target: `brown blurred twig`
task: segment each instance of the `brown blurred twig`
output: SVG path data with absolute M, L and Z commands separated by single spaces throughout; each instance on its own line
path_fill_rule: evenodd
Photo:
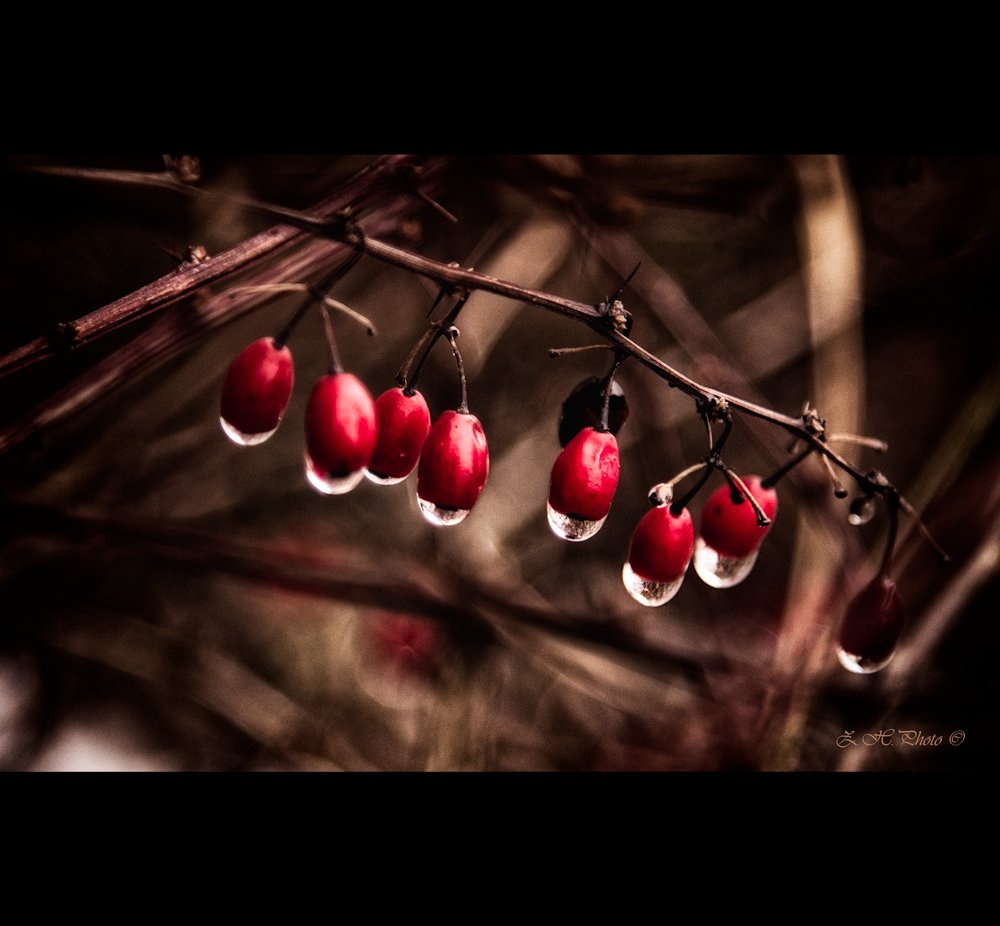
M 408 613 L 467 627 L 470 619 L 489 629 L 497 621 L 543 630 L 569 642 L 611 648 L 617 653 L 630 656 L 648 670 L 677 672 L 696 685 L 705 686 L 705 672 L 733 668 L 731 662 L 711 653 L 687 652 L 637 636 L 615 621 L 595 622 L 589 614 L 573 614 L 512 599 L 509 593 L 439 565 L 433 568 L 414 562 L 396 561 L 391 580 L 383 568 L 333 547 L 319 553 L 305 546 L 250 541 L 157 520 L 117 517 L 103 514 L 59 511 L 38 506 L 8 506 L 3 509 L 3 525 L 22 533 L 86 540 L 128 555 L 153 555 L 158 562 L 172 562 L 237 576 L 302 593 Z

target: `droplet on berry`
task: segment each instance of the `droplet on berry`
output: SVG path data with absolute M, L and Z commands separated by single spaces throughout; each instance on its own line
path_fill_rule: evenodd
M 558 430 L 560 446 L 566 447 L 579 431 L 586 427 L 596 428 L 600 424 L 604 402 L 604 381 L 596 376 L 587 379 L 578 384 L 562 405 Z M 616 435 L 629 416 L 629 408 L 621 387 L 616 380 L 612 385 L 612 390 L 609 404 L 608 429 L 612 434 Z
M 627 560 L 622 569 L 623 584 L 634 600 L 648 607 L 660 606 L 673 598 L 679 590 L 691 559 L 694 542 L 693 522 L 686 507 L 676 517 L 667 505 L 653 508 L 643 516 L 632 536 Z
M 849 509 L 848 520 L 850 524 L 857 526 L 865 524 L 871 521 L 875 514 L 876 508 L 874 497 L 861 495 L 852 501 Z
M 417 497 L 420 510 L 427 521 L 436 526 L 452 526 L 464 520 L 475 504 L 485 484 L 489 470 L 489 455 L 485 434 L 477 417 L 467 412 L 447 411 L 441 414 L 431 429 L 424 444 L 418 467 Z
M 771 526 L 760 527 L 753 506 L 741 493 L 738 502 L 733 500 L 733 491 L 728 483 L 710 496 L 702 512 L 700 535 L 695 546 L 694 561 L 695 571 L 707 585 L 717 588 L 729 588 L 741 583 L 751 572 L 757 560 L 760 545 Z M 760 476 L 749 476 L 743 480 L 767 516 L 773 520 L 779 505 L 775 489 L 762 487 Z
M 742 582 L 752 570 L 757 560 L 759 549 L 755 549 L 746 557 L 726 557 L 707 544 L 701 536 L 696 539 L 693 564 L 697 574 L 709 586 L 717 588 L 729 588 Z
M 409 395 L 402 387 L 395 387 L 386 391 L 376 399 L 375 404 L 378 422 L 378 438 L 371 461 L 365 471 L 366 478 L 378 484 L 391 485 L 404 481 L 416 466 L 431 426 L 429 409 L 422 394 L 415 390 Z
M 294 375 L 292 355 L 287 346 L 278 348 L 273 338 L 265 337 L 251 343 L 236 357 L 228 369 L 222 385 L 220 401 L 220 424 L 225 434 L 235 443 L 245 446 L 260 444 L 275 433 L 287 408 L 293 387 Z
M 582 541 L 596 534 L 606 520 L 618 483 L 620 464 L 617 442 L 613 434 L 607 431 L 600 431 L 588 426 L 579 431 L 558 456 L 552 470 L 547 507 L 548 521 L 554 533 L 561 538 L 572 541 Z
M 657 607 L 670 601 L 678 592 L 683 582 L 683 575 L 670 582 L 655 582 L 644 578 L 636 574 L 628 562 L 623 565 L 622 576 L 624 585 L 632 598 L 641 604 L 650 607 Z
M 860 674 L 869 674 L 879 671 L 892 660 L 905 620 L 901 599 L 895 582 L 884 574 L 880 574 L 861 590 L 848 606 L 838 639 L 837 654 L 840 662 L 849 671 Z
M 377 419 L 373 400 L 363 383 L 350 372 L 322 376 L 311 393 L 306 414 L 306 440 L 305 465 L 308 481 L 318 491 L 325 494 L 343 494 L 354 488 L 363 477 L 364 468 L 370 461 L 377 438 Z
M 577 518 L 558 512 L 552 507 L 551 503 L 547 503 L 547 517 L 550 527 L 555 535 L 562 539 L 570 541 L 583 541 L 595 535 L 606 521 L 606 516 L 597 520 L 589 520 Z

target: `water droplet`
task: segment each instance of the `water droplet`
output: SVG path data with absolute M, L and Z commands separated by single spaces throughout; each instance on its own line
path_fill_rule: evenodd
M 330 495 L 338 495 L 345 494 L 357 486 L 364 476 L 362 468 L 344 477 L 333 477 L 324 473 L 315 467 L 307 453 L 305 459 L 305 470 L 308 481 L 318 492 Z
M 469 513 L 470 509 L 458 509 L 445 506 L 439 506 L 418 496 L 417 498 L 420 509 L 425 519 L 430 523 L 436 526 L 451 526 L 459 523 L 464 520 Z
M 876 511 L 876 507 L 874 498 L 869 496 L 859 496 L 853 500 L 850 506 L 848 518 L 849 523 L 856 526 L 865 524 L 872 520 Z
M 386 476 L 374 472 L 366 468 L 364 472 L 365 477 L 372 482 L 381 485 L 394 485 L 404 481 L 408 476 L 396 477 Z
M 891 660 L 895 652 L 880 661 L 847 652 L 843 647 L 838 646 L 836 650 L 838 658 L 843 667 L 854 673 L 863 674 L 869 674 L 882 670 Z
M 708 585 L 715 588 L 727 588 L 735 586 L 744 580 L 752 570 L 758 557 L 759 547 L 743 558 L 726 557 L 721 555 L 699 536 L 696 540 L 693 559 L 694 567 L 700 578 Z
M 549 504 L 547 504 L 547 512 L 549 525 L 556 536 L 569 541 L 583 541 L 595 535 L 606 521 L 607 516 L 598 520 L 588 520 L 576 518 L 557 511 Z
M 220 417 L 220 422 L 222 429 L 228 438 L 235 443 L 242 446 L 251 446 L 259 444 L 265 441 L 273 435 L 276 431 L 277 427 L 267 432 L 255 433 L 251 434 L 242 432 L 236 428 L 225 419 Z
M 665 604 L 675 596 L 683 583 L 684 574 L 671 582 L 658 582 L 644 578 L 636 574 L 628 562 L 623 565 L 622 576 L 625 587 L 634 600 L 647 607 L 655 607 Z

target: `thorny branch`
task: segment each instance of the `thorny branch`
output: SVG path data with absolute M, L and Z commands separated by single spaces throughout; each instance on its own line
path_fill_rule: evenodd
M 864 494 L 901 498 L 899 491 L 880 473 L 863 473 L 829 446 L 824 429 L 815 427 L 819 414 L 809 409 L 797 418 L 703 385 L 670 366 L 628 337 L 633 319 L 619 301 L 590 305 L 499 279 L 455 263 L 446 264 L 367 236 L 357 221 L 353 203 L 332 217 L 308 213 L 243 197 L 213 192 L 187 184 L 168 171 L 158 174 L 77 169 L 36 168 L 42 172 L 97 181 L 159 187 L 192 196 L 213 198 L 238 205 L 316 236 L 337 241 L 371 257 L 435 281 L 448 288 L 468 294 L 479 289 L 550 311 L 583 323 L 613 345 L 621 354 L 630 356 L 701 405 L 705 402 L 730 411 L 738 411 L 781 428 L 851 476 Z M 184 284 L 161 297 L 158 302 L 126 297 L 128 312 L 116 303 L 69 324 L 74 337 L 95 336 L 100 330 L 163 307 L 208 281 L 198 265 L 179 272 Z M 52 352 L 51 339 L 41 339 L 0 359 L 0 377 Z M 413 164 L 403 158 L 384 160 L 370 169 L 391 174 Z M 239 268 L 239 260 L 234 258 L 228 272 Z

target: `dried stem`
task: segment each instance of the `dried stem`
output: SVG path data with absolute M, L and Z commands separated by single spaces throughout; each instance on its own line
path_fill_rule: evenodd
M 345 304 L 327 295 L 323 296 L 317 292 L 316 295 L 321 299 L 322 303 L 325 307 L 334 309 L 343 313 L 365 327 L 369 336 L 375 336 L 377 332 L 376 326 L 365 316 L 349 307 Z

